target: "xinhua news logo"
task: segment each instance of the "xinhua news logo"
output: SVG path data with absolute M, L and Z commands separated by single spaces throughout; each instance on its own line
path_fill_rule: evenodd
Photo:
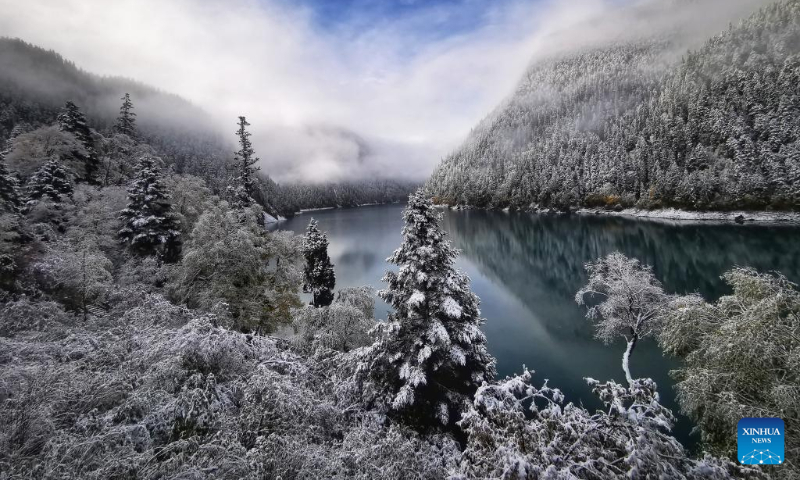
M 738 423 L 738 459 L 741 464 L 750 465 L 757 465 L 764 464 L 775 465 L 784 463 L 784 423 L 782 419 L 776 418 L 743 418 Z

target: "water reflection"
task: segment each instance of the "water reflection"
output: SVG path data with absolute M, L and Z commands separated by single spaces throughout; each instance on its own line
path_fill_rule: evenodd
M 503 376 L 519 372 L 523 363 L 537 372 L 537 381 L 549 378 L 551 385 L 562 389 L 570 401 L 579 401 L 590 407 L 599 406 L 582 377 L 624 380 L 620 365 L 623 345 L 605 346 L 593 338 L 592 328 L 572 298 L 585 281 L 584 263 L 617 250 L 651 265 L 668 292 L 698 292 L 712 300 L 727 292 L 718 275 L 735 265 L 748 265 L 763 270 L 778 270 L 794 281 L 800 280 L 800 228 L 782 227 L 666 224 L 609 217 L 577 216 L 545 216 L 472 210 L 456 212 L 446 211 L 443 224 L 455 246 L 462 252 L 457 265 L 471 276 L 473 290 L 480 298 L 490 350 L 498 361 L 498 373 Z M 380 279 L 389 265 L 384 261 L 401 242 L 402 205 L 390 205 L 314 212 L 298 216 L 280 226 L 301 234 L 312 215 L 329 234 L 331 258 L 336 267 L 337 287 L 368 285 L 383 288 Z M 675 410 L 674 396 L 668 372 L 678 364 L 672 359 L 664 358 L 654 342 L 642 342 L 635 352 L 632 361 L 633 375 L 653 377 L 658 383 L 664 402 Z M 689 421 L 682 418 L 675 433 L 688 444 Z M 375 314 L 385 319 L 387 306 L 378 301 Z

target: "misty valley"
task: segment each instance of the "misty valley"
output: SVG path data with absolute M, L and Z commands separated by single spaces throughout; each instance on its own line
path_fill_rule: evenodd
M 800 469 L 800 0 L 431 0 L 427 1 L 283 0 L 61 0 L 57 2 L 0 0 L 0 480 L 45 479 L 345 479 L 660 480 L 799 479 Z

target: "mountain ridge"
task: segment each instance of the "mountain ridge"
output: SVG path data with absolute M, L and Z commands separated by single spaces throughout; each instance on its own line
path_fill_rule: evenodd
M 222 135 L 217 124 L 208 112 L 183 97 L 126 77 L 97 75 L 83 69 L 57 52 L 40 47 L 19 39 L 0 37 L 0 146 L 13 136 L 53 124 L 67 101 L 73 101 L 85 112 L 90 126 L 99 132 L 109 133 L 114 125 L 123 92 L 131 93 L 137 115 L 137 127 L 142 141 L 154 147 L 176 173 L 185 173 L 201 177 L 217 195 L 224 195 L 230 173 L 229 164 L 236 149 L 232 127 L 229 138 Z M 414 182 L 376 178 L 339 182 L 324 182 L 319 184 L 275 183 L 267 172 L 258 172 L 259 186 L 253 197 L 274 217 L 289 216 L 304 208 L 351 206 L 366 203 L 392 203 L 404 200 L 418 185 Z
M 564 210 L 586 207 L 622 208 L 635 206 L 648 209 L 671 207 L 693 210 L 799 210 L 800 162 L 797 143 L 800 96 L 792 86 L 797 83 L 800 28 L 800 1 L 790 0 L 766 6 L 751 17 L 710 38 L 699 49 L 685 53 L 676 66 L 659 65 L 660 53 L 669 50 L 661 41 L 635 42 L 580 53 L 532 65 L 510 99 L 475 128 L 468 139 L 438 166 L 425 187 L 440 203 L 493 208 L 553 208 Z M 711 76 L 702 69 L 711 65 Z

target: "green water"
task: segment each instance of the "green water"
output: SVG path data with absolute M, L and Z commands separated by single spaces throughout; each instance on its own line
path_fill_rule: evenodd
M 549 378 L 550 385 L 561 389 L 569 401 L 580 402 L 591 409 L 600 406 L 582 378 L 624 381 L 621 362 L 624 344 L 604 345 L 593 338 L 593 327 L 584 317 L 584 310 L 574 303 L 574 294 L 585 282 L 584 263 L 617 250 L 650 265 L 669 293 L 698 292 L 710 300 L 729 292 L 719 276 L 734 265 L 751 266 L 761 270 L 778 270 L 794 281 L 800 281 L 800 228 L 744 225 L 670 224 L 610 217 L 578 216 L 550 216 L 470 210 L 466 211 L 444 211 L 443 225 L 454 245 L 462 251 L 457 266 L 469 274 L 474 292 L 480 297 L 489 349 L 497 359 L 498 374 L 503 377 L 520 371 L 523 364 L 536 371 L 535 383 Z M 329 235 L 331 257 L 336 269 L 337 287 L 369 285 L 382 289 L 381 277 L 389 266 L 385 260 L 401 242 L 401 204 L 308 212 L 281 224 L 280 228 L 302 233 L 312 215 Z M 680 364 L 674 359 L 664 357 L 653 341 L 640 343 L 631 359 L 632 374 L 653 378 L 658 383 L 663 402 L 678 412 L 669 371 Z M 674 434 L 687 445 L 695 444 L 689 420 L 681 416 Z M 378 300 L 375 315 L 385 319 L 388 306 Z

